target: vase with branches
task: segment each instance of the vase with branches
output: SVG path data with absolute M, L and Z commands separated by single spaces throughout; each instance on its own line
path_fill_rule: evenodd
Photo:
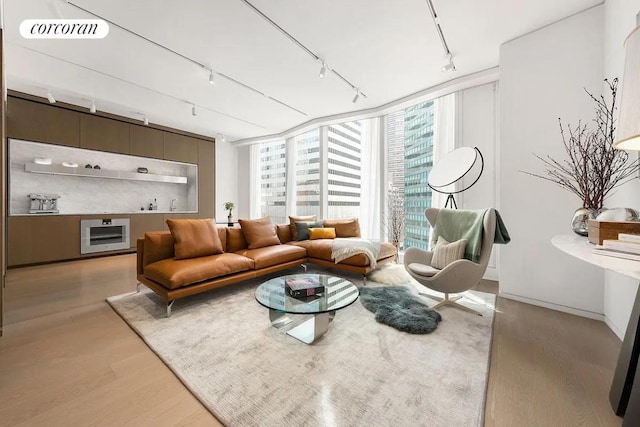
M 387 212 L 386 216 L 383 220 L 383 224 L 388 237 L 397 250 L 404 237 L 404 233 L 406 222 L 406 213 L 404 203 L 404 194 L 402 190 L 395 186 L 390 186 L 386 196 L 387 206 Z
M 612 80 L 604 79 L 611 95 L 608 101 L 603 94 L 597 97 L 584 89 L 595 105 L 595 116 L 591 126 L 581 121 L 574 127 L 568 124 L 565 126 L 559 117 L 560 132 L 566 155 L 564 159 L 557 160 L 548 155 L 544 157 L 534 154 L 543 164 L 544 173 L 524 172 L 532 176 L 546 180 L 558 185 L 579 197 L 582 203 L 582 208 L 576 211 L 572 225 L 576 234 L 587 235 L 586 217 L 603 209 L 604 200 L 612 190 L 634 178 L 640 168 L 639 160 L 630 160 L 627 152 L 613 148 L 616 125 L 615 115 L 618 78 Z
M 232 211 L 235 207 L 235 204 L 232 202 L 225 202 L 224 205 L 224 209 L 228 211 L 228 225 L 234 225 L 232 224 L 233 220 Z

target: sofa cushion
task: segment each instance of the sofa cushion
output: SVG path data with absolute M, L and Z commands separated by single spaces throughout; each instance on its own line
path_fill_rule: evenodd
M 254 261 L 248 258 L 232 253 L 224 253 L 203 257 L 179 260 L 172 258 L 161 260 L 148 265 L 144 269 L 144 273 L 146 277 L 157 282 L 170 289 L 174 289 L 191 284 L 230 274 L 253 269 Z
M 252 259 L 255 263 L 255 268 L 256 270 L 296 260 L 305 259 L 307 255 L 306 250 L 300 247 L 289 245 L 274 245 L 266 247 L 254 249 L 247 249 L 236 252 L 239 255 Z
M 300 241 L 305 240 L 309 240 L 310 236 L 309 229 L 315 227 L 322 227 L 323 225 L 322 221 L 317 221 L 313 222 L 295 222 L 295 226 L 297 231 L 297 240 Z
M 293 242 L 287 244 L 305 248 L 307 251 L 307 257 L 333 262 L 331 255 L 332 251 L 333 239 L 321 239 L 317 240 L 313 240 Z M 356 266 L 369 266 L 369 259 L 363 254 L 358 254 L 341 261 L 340 264 L 344 264 Z M 380 248 L 380 252 L 377 258 L 379 260 L 397 255 L 395 246 L 387 242 L 382 242 Z
M 144 240 L 143 266 L 153 263 L 160 260 L 174 257 L 174 246 L 175 242 L 173 237 L 169 231 L 159 231 L 157 232 L 146 232 Z
M 310 240 L 323 239 L 332 239 L 336 238 L 336 233 L 335 228 L 328 228 L 310 228 L 309 230 Z
M 248 246 L 246 240 L 242 231 L 240 228 L 233 228 L 229 227 L 231 228 L 227 228 L 227 239 L 225 248 L 225 252 L 236 252 L 242 249 L 246 249 Z
M 341 238 L 350 237 L 361 237 L 360 230 L 359 222 L 357 218 L 350 219 L 324 220 L 324 227 L 335 228 L 336 236 Z
M 218 233 L 215 223 L 213 219 L 167 219 L 166 222 L 175 241 L 175 245 L 174 250 L 176 259 L 182 259 L 195 258 L 210 255 L 219 254 L 224 252 L 221 240 Z
M 270 217 L 265 217 L 253 220 L 243 219 L 238 219 L 249 249 L 255 249 L 273 245 L 280 245 L 280 241 L 277 235 L 275 227 L 272 223 Z
M 309 216 L 289 216 L 289 223 L 291 232 L 292 240 L 296 241 L 297 240 L 298 240 L 296 227 L 295 224 L 297 222 L 309 222 L 316 221 L 317 219 L 317 215 L 311 215 Z

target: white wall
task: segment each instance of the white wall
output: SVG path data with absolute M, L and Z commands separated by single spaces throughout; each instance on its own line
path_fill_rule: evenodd
M 475 87 L 458 92 L 456 103 L 458 108 L 457 123 L 457 147 L 467 146 L 476 147 L 480 150 L 484 159 L 484 169 L 480 178 L 470 189 L 458 195 L 458 207 L 466 209 L 482 209 L 492 207 L 499 209 L 497 197 L 497 137 L 496 132 L 497 82 Z M 492 254 L 485 276 L 486 279 L 499 280 L 498 268 L 496 260 L 500 249 L 500 245 L 495 245 Z M 463 187 L 470 185 L 472 181 L 463 179 Z
M 617 77 L 622 81 L 624 70 L 624 64 L 625 52 L 623 44 L 626 37 L 636 26 L 636 15 L 640 10 L 640 0 L 607 0 L 604 5 L 604 76 L 610 79 Z M 633 280 L 617 274 L 605 274 L 605 303 L 604 308 L 605 320 L 614 332 L 622 339 L 624 335 L 638 288 L 637 282 Z M 631 207 L 640 210 L 640 181 L 635 180 L 621 187 L 610 197 L 605 202 L 606 207 Z M 630 153 L 632 158 L 636 158 L 637 153 Z
M 602 270 L 563 253 L 551 245 L 551 236 L 558 234 L 572 234 L 569 223 L 575 209 L 582 206 L 579 198 L 551 183 L 526 175 L 520 171 L 542 172 L 542 164 L 531 153 L 561 158 L 564 152 L 557 119 L 561 117 L 564 123 L 576 124 L 580 118 L 590 120 L 593 116 L 593 105 L 583 88 L 597 94 L 602 91 L 603 61 L 603 6 L 600 5 L 502 45 L 500 53 L 500 159 L 499 196 L 502 215 L 513 241 L 500 251 L 500 291 L 502 296 L 596 318 L 603 318 L 603 288 L 604 274 Z
M 224 203 L 230 201 L 236 204 L 236 208 L 233 212 L 233 216 L 237 221 L 238 215 L 239 202 L 238 189 L 238 181 L 242 175 L 241 171 L 238 167 L 238 149 L 228 142 L 224 142 L 220 140 L 216 140 L 215 146 L 216 150 L 215 157 L 215 189 L 216 193 L 215 202 L 215 217 L 217 222 L 226 222 L 228 212 L 224 210 Z

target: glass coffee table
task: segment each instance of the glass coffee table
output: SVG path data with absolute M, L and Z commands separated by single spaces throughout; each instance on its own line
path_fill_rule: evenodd
M 287 334 L 309 345 L 327 332 L 329 324 L 333 319 L 337 310 L 347 307 L 357 300 L 360 291 L 352 282 L 339 277 L 321 274 L 297 274 L 274 278 L 262 283 L 256 290 L 255 295 L 256 299 L 260 304 L 269 309 L 269 315 L 272 327 L 285 330 Z M 285 291 L 285 279 L 299 279 L 301 278 L 315 278 L 325 287 L 325 291 L 319 295 L 301 298 L 292 297 Z

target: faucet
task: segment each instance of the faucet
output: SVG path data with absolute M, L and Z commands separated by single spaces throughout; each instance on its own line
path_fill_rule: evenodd
M 170 211 L 175 211 L 177 208 L 176 203 L 177 205 L 177 199 L 173 198 L 175 199 L 171 199 L 170 204 Z

